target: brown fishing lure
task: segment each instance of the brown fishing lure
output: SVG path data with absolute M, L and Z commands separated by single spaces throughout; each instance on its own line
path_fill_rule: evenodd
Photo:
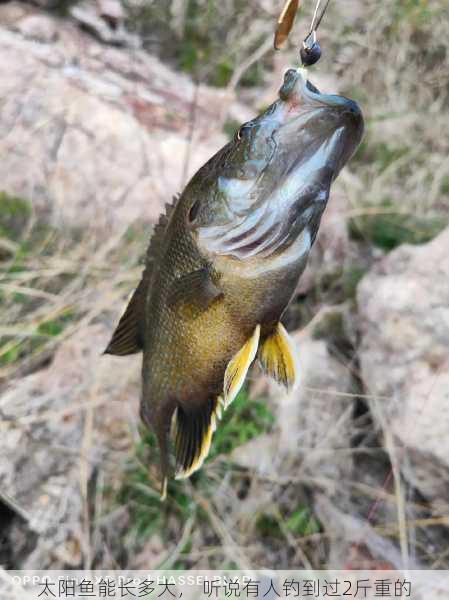
M 201 466 L 208 453 L 222 411 L 227 409 L 241 388 L 251 364 L 256 358 L 265 372 L 287 388 L 293 386 L 298 377 L 293 346 L 280 320 L 294 293 L 316 236 L 332 183 L 360 143 L 363 131 L 363 116 L 356 102 L 341 96 L 321 94 L 307 79 L 303 69 L 290 69 L 286 74 L 277 100 L 258 117 L 240 127 L 234 138 L 206 163 L 192 178 L 181 195 L 167 210 L 156 227 L 147 253 L 146 266 L 139 284 L 105 352 L 121 356 L 143 351 L 141 415 L 145 423 L 155 431 L 160 448 L 163 496 L 170 470 L 169 439 L 172 431 L 176 459 L 175 474 L 177 478 L 188 477 Z
M 277 51 L 282 47 L 287 40 L 290 33 L 293 27 L 294 22 L 299 6 L 299 0 L 287 0 L 279 17 L 276 28 L 274 38 L 274 47 Z

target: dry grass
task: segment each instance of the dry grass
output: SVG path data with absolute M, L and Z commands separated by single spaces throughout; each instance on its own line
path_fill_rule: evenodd
M 120 506 L 116 493 L 123 483 L 115 481 L 111 489 L 104 480 L 111 467 L 103 469 L 92 484 L 91 451 L 97 425 L 97 383 L 90 381 L 76 406 L 40 411 L 29 398 L 29 413 L 21 419 L 21 427 L 61 419 L 78 411 L 83 414 L 83 441 L 79 448 L 79 486 L 83 502 L 83 565 L 96 567 L 150 564 L 154 567 L 310 567 L 327 566 L 338 549 L 352 547 L 352 561 L 373 559 L 381 546 L 393 567 L 421 564 L 441 568 L 449 564 L 448 553 L 441 550 L 447 540 L 448 516 L 433 514 L 427 503 L 407 487 L 400 470 L 400 456 L 385 421 L 383 431 L 375 429 L 370 411 L 389 399 L 371 397 L 363 388 L 352 339 L 345 339 L 345 346 L 329 343 L 331 351 L 350 373 L 354 390 L 308 387 L 311 402 L 331 396 L 333 402 L 354 401 L 353 412 L 346 417 L 352 428 L 350 438 L 341 440 L 339 449 L 313 446 L 302 450 L 308 455 L 304 463 L 292 461 L 290 473 L 266 475 L 230 464 L 228 455 L 217 456 L 204 473 L 185 485 L 174 485 L 168 504 L 160 508 L 141 456 L 132 459 L 121 475 L 140 492 L 126 499 L 127 507 Z M 361 246 L 388 248 L 398 243 L 427 239 L 447 222 L 449 210 L 449 27 L 444 0 L 333 2 L 321 32 L 325 56 L 317 70 L 338 77 L 340 90 L 360 100 L 367 120 L 366 140 L 339 184 L 350 204 L 346 219 L 352 219 Z M 58 346 L 93 324 L 104 323 L 111 328 L 124 299 L 137 280 L 149 225 L 133 229 L 134 235 L 110 237 L 106 242 L 74 231 L 57 231 L 30 213 L 15 236 L 3 235 L 0 241 L 0 383 L 5 387 L 50 364 Z M 202 14 L 201 7 L 192 17 L 180 10 L 181 3 L 148 4 L 159 12 L 159 31 L 152 31 L 150 23 L 138 23 L 151 49 L 164 48 L 164 34 L 175 31 L 177 53 L 166 58 L 190 70 L 196 78 L 236 87 L 237 94 L 255 101 L 272 82 L 273 60 L 267 44 L 280 3 L 255 0 L 249 3 L 217 3 L 217 10 Z M 353 461 L 353 475 L 341 480 L 306 467 L 327 452 L 338 464 Z M 310 310 L 316 315 L 324 305 L 348 300 L 318 291 L 310 295 Z M 296 28 L 294 40 L 307 28 L 310 6 Z M 340 502 L 329 505 L 337 484 L 345 491 Z M 155 527 L 146 528 L 145 511 L 159 518 Z M 414 217 L 407 227 L 398 226 L 397 215 Z M 138 439 L 135 420 L 129 423 L 131 440 Z M 296 62 L 294 41 L 285 54 Z M 113 531 L 119 526 L 128 533 L 123 539 Z M 238 68 L 246 61 L 250 68 L 245 73 Z M 179 11 L 169 16 L 170 5 L 176 5 Z M 254 68 L 253 58 L 265 56 Z M 360 473 L 367 469 L 368 476 L 358 479 Z M 148 460 L 148 445 L 142 456 Z

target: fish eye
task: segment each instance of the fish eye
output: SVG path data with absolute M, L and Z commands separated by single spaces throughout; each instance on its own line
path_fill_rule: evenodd
M 237 140 L 241 140 L 243 138 L 247 138 L 249 135 L 253 126 L 251 123 L 246 123 L 241 126 L 237 132 L 236 136 Z
M 200 203 L 199 200 L 196 200 L 191 207 L 188 214 L 188 219 L 190 223 L 193 223 L 197 217 L 199 212 Z

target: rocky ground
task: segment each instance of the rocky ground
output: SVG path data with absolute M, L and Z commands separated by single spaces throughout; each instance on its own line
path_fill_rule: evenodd
M 138 426 L 139 360 L 100 356 L 139 273 L 148 235 L 162 208 L 190 176 L 226 139 L 236 122 L 246 121 L 276 91 L 280 74 L 293 55 L 276 58 L 257 88 L 201 86 L 149 53 L 123 28 L 98 25 L 98 14 L 82 4 L 70 19 L 57 17 L 30 5 L 12 2 L 0 5 L 1 90 L 0 133 L 0 268 L 0 450 L 0 565 L 19 568 L 98 567 L 210 567 L 222 565 L 292 568 L 300 566 L 365 567 L 447 567 L 449 462 L 447 449 L 449 361 L 448 175 L 446 82 L 435 84 L 443 68 L 434 56 L 429 76 L 435 95 L 405 80 L 393 95 L 391 70 L 377 70 L 370 61 L 376 29 L 368 27 L 361 65 L 336 80 L 317 71 L 317 84 L 343 91 L 364 90 L 362 102 L 367 119 L 367 140 L 335 188 L 309 265 L 286 319 L 301 354 L 302 387 L 288 396 L 254 372 L 250 387 L 216 435 L 214 452 L 204 470 L 190 482 L 172 484 L 167 504 L 160 506 L 151 472 L 151 442 Z M 355 28 L 345 49 L 335 47 L 337 71 L 349 63 L 360 36 Z M 401 28 L 412 39 L 419 37 L 414 12 Z M 423 107 L 435 117 L 423 120 Z

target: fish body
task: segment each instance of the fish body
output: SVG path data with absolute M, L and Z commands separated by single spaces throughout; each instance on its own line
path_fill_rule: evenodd
M 230 404 L 242 385 L 249 368 L 256 356 L 266 372 L 288 387 L 294 384 L 297 374 L 294 350 L 280 320 L 294 293 L 316 236 L 332 182 L 359 144 L 363 131 L 363 119 L 357 103 L 344 97 L 321 94 L 305 77 L 303 70 L 291 70 L 286 73 L 277 101 L 258 117 L 242 126 L 234 138 L 205 164 L 192 178 L 179 198 L 169 207 L 156 228 L 148 250 L 145 272 L 105 352 L 118 355 L 143 351 L 141 414 L 144 422 L 155 430 L 159 441 L 164 491 L 169 471 L 169 436 L 173 427 L 177 477 L 186 477 L 200 467 L 208 452 L 221 411 Z

